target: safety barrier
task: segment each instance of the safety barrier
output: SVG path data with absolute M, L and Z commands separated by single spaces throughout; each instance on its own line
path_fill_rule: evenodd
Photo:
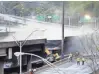
M 64 59 L 54 62 L 53 64 L 57 66 L 68 62 L 68 58 L 64 58 Z M 44 66 L 36 69 L 35 74 L 37 74 L 41 72 L 42 71 L 44 71 L 48 69 L 50 67 L 47 65 Z M 29 74 L 29 72 L 24 72 L 26 73 L 22 73 L 25 74 Z

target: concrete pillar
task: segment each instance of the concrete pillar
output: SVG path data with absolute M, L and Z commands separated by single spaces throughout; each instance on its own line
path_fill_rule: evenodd
M 0 60 L 0 74 L 4 74 L 4 62 L 3 61 L 1 62 Z
M 20 57 L 18 55 L 17 58 L 18 65 L 20 65 Z
M 12 48 L 9 48 L 8 51 L 8 59 L 12 59 Z
M 5 57 L 4 56 L 8 55 L 6 53 L 6 49 L 4 48 L 5 49 L 1 48 L 0 49 L 0 74 L 4 74 L 4 61 Z

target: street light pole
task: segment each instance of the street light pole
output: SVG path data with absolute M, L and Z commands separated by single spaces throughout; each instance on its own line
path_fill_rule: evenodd
M 22 55 L 20 55 L 20 74 L 22 74 Z M 22 51 L 22 42 L 18 42 L 20 43 L 20 54 Z
M 30 55 L 30 56 L 34 56 L 40 58 L 42 61 L 44 61 L 47 65 L 54 69 L 53 70 L 57 71 L 57 73 L 62 74 L 59 71 L 61 71 L 57 66 L 52 63 L 48 61 L 44 58 L 35 54 L 31 54 L 31 53 L 24 53 L 24 52 L 22 52 L 20 53 L 20 52 L 16 52 L 14 53 L 15 56 L 20 56 L 20 55 Z M 62 70 L 63 74 L 65 74 Z M 57 68 L 57 69 L 54 68 Z M 59 69 L 57 70 L 57 69 Z
M 61 55 L 63 59 L 64 55 L 63 53 L 64 47 L 64 0 L 62 3 L 62 9 L 63 7 L 62 12 L 62 35 L 61 48 Z
M 35 32 L 39 30 L 33 30 L 26 38 L 23 42 L 19 41 L 12 35 L 12 36 L 16 43 L 20 48 L 20 53 L 22 53 L 22 48 L 24 44 L 25 46 L 25 42 L 26 43 L 28 38 Z M 20 55 L 20 74 L 22 74 L 22 55 Z

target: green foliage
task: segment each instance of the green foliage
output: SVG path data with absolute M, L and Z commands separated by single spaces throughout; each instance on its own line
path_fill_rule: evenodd
M 15 1 L 13 2 L 9 1 L 7 2 L 3 2 L 3 3 L 5 7 L 5 10 L 4 8 L 0 8 L 0 12 L 4 11 L 2 10 L 6 11 L 4 13 L 12 14 L 17 15 L 15 14 L 25 16 L 28 14 L 31 14 L 33 11 L 36 15 L 40 15 L 42 14 L 47 15 L 51 14 L 49 15 L 56 14 L 55 12 L 54 14 L 55 10 L 59 10 L 61 14 L 62 10 L 62 2 L 60 1 L 55 2 L 53 1 L 47 2 L 49 1 L 43 2 L 27 2 Z M 69 15 L 71 15 L 77 13 L 87 13 L 91 14 L 95 16 L 99 16 L 99 12 L 98 14 L 99 10 L 99 2 L 97 1 L 67 1 L 63 2 L 65 3 L 65 12 L 69 13 Z
M 32 7 L 28 7 L 29 2 L 26 2 L 28 3 L 18 1 L 17 3 L 17 1 L 13 2 L 9 1 L 7 2 L 3 2 L 3 7 L 2 5 L 0 6 L 4 8 L 2 9 L 7 11 L 3 12 L 4 13 L 14 15 L 12 14 L 20 16 L 21 15 L 22 16 L 26 16 L 27 14 L 31 14 L 31 13 L 33 9 Z M 1 9 L 0 8 L 0 10 L 1 10 Z
M 99 47 L 98 47 L 95 49 L 99 51 Z
M 35 8 L 36 15 L 37 14 L 39 14 L 37 15 L 42 14 L 43 10 L 39 7 Z
M 99 13 L 99 2 L 97 1 L 74 1 L 76 2 L 71 1 L 70 3 L 69 1 L 69 10 L 70 14 L 81 13 L 87 13 L 91 14 L 95 16 L 99 16 L 98 11 Z

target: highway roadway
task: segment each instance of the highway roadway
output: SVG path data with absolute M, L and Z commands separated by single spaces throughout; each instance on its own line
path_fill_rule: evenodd
M 85 65 L 82 65 L 82 64 L 78 65 L 76 63 L 74 60 L 73 62 L 63 62 L 64 63 L 60 62 L 61 64 L 58 64 L 57 62 L 56 66 L 57 66 L 57 68 L 55 68 L 55 70 L 54 69 L 49 67 L 47 68 L 45 67 L 45 68 L 42 68 L 40 69 L 41 70 L 36 72 L 36 74 L 91 74 L 93 72 L 93 69 L 92 69 L 94 65 L 94 68 L 96 70 L 99 69 L 98 65 L 99 65 L 99 59 L 98 59 L 97 64 L 95 64 L 93 65 L 92 61 L 88 60 L 85 62 Z M 55 70 L 57 70 L 56 72 Z M 59 71 L 57 72 L 57 71 Z M 59 73 L 58 73 L 59 72 Z
M 10 27 L 10 31 L 11 33 L 7 36 L 4 37 L 0 37 L 1 40 L 0 41 L 1 42 L 15 41 L 12 36 L 12 35 L 16 37 L 17 40 L 25 40 L 27 36 L 29 36 L 30 33 L 31 35 L 31 31 L 32 32 L 34 33 L 28 38 L 28 40 L 33 39 L 44 39 L 44 38 L 48 40 L 61 40 L 62 38 L 62 31 L 61 24 L 54 23 L 44 22 L 38 21 L 34 19 L 28 19 L 27 17 L 26 25 L 24 25 L 22 24 L 14 28 Z M 64 36 L 67 37 L 71 37 L 82 36 L 86 35 L 90 34 L 89 35 L 93 33 L 94 32 L 93 28 L 88 26 L 89 25 L 85 25 L 81 27 L 73 27 L 67 26 L 63 27 L 65 28 Z M 80 51 L 84 49 L 81 44 L 79 40 L 76 39 L 78 38 L 73 38 L 69 44 L 68 42 L 69 46 L 68 44 L 69 48 L 67 49 L 71 51 L 69 52 L 73 51 L 78 50 L 76 51 Z M 16 18 L 16 16 L 8 15 L 4 16 L 4 14 L 2 15 L 8 20 L 13 21 L 15 20 L 10 20 L 13 19 L 16 19 L 17 21 L 23 19 L 23 18 L 17 16 Z M 11 17 L 11 19 L 10 19 L 7 19 L 9 16 L 9 18 Z M 34 31 L 37 30 L 39 31 L 34 32 L 33 31 Z M 82 37 L 81 39 L 83 41 L 84 41 Z M 84 44 L 87 42 L 83 42 Z
M 10 27 L 10 32 L 13 32 L 11 33 L 7 36 L 3 37 L 0 37 L 1 41 L 0 39 L 0 42 L 10 41 L 14 41 L 13 37 L 12 36 L 12 35 L 16 37 L 17 40 L 25 40 L 26 37 L 30 34 L 31 34 L 32 31 L 34 33 L 27 39 L 42 39 L 46 38 L 48 40 L 61 40 L 62 38 L 62 31 L 61 24 L 54 23 L 44 22 L 38 21 L 34 19 L 30 19 L 26 18 L 28 20 L 24 23 L 26 23 L 26 25 L 22 25 L 22 24 L 14 28 Z M 76 49 L 79 51 L 84 50 L 84 47 L 86 47 L 86 49 L 91 49 L 88 46 L 89 43 L 91 47 L 93 43 L 92 41 L 89 37 L 93 37 L 91 35 L 92 34 L 96 31 L 89 25 L 84 25 L 80 27 L 73 27 L 67 26 L 63 27 L 65 28 L 64 36 L 67 37 L 73 37 L 73 39 L 71 41 L 68 46 L 70 46 L 69 50 L 71 51 L 72 49 L 72 51 Z M 22 21 L 23 19 L 23 18 L 16 16 L 1 14 L 0 15 L 1 16 L 5 17 L 6 20 L 13 21 L 17 20 L 18 21 Z M 84 38 L 85 35 L 88 35 L 88 39 L 87 37 L 88 41 L 85 39 Z M 96 44 L 99 44 L 98 40 L 95 39 L 96 42 Z M 80 37 L 81 39 L 81 40 L 80 42 L 79 38 L 74 38 L 75 37 Z M 83 42 L 84 46 L 81 44 L 81 41 Z M 92 48 L 93 50 L 95 46 L 93 46 Z M 37 30 L 38 31 L 34 32 L 33 31 Z M 10 20 L 13 19 L 15 20 Z M 23 23 L 25 22 L 20 22 Z M 12 18 L 10 19 L 8 18 Z M 98 33 L 97 35 L 99 35 Z M 95 38 L 95 36 L 94 37 Z
M 62 32 L 61 25 L 59 24 L 54 23 L 42 22 L 32 19 L 30 19 L 25 23 L 28 25 L 22 25 L 20 26 L 15 28 L 15 31 L 14 29 L 10 31 L 14 32 L 12 31 L 14 30 L 15 32 L 1 39 L 0 42 L 11 41 L 13 41 L 14 40 L 12 36 L 12 35 L 16 37 L 17 40 L 23 40 L 33 31 L 38 30 L 37 32 L 33 33 L 33 35 L 28 39 L 39 39 L 46 38 L 48 40 L 61 40 L 62 37 L 60 36 L 62 35 L 61 30 Z M 79 65 L 81 66 L 76 65 L 76 62 L 72 62 L 74 63 L 65 63 L 62 65 L 58 66 L 62 71 L 59 73 L 63 74 L 63 70 L 65 73 L 66 74 L 88 74 L 92 72 L 88 65 L 86 64 L 83 66 Z M 65 37 L 74 36 L 81 36 L 89 34 L 92 34 L 94 31 L 95 30 L 91 27 L 87 25 L 85 25 L 81 27 L 69 27 L 65 26 Z M 53 73 L 54 74 L 59 74 L 55 72 L 52 72 L 51 68 L 49 68 L 49 70 L 44 69 L 44 72 L 43 70 L 40 72 L 36 74 L 49 74 Z M 11 16 L 8 15 L 4 16 L 7 20 L 9 16 L 9 19 L 11 17 L 9 20 L 13 20 L 14 21 L 13 19 L 16 19 L 16 17 L 12 17 Z M 72 42 L 75 44 L 78 42 Z M 17 17 L 17 21 L 18 20 L 21 20 L 19 19 Z M 22 21 L 21 23 L 23 23 Z
M 27 21 L 25 23 L 27 25 L 21 25 L 15 28 L 11 28 L 10 26 L 10 31 L 13 32 L 18 32 L 16 33 L 22 32 L 23 34 L 26 33 L 24 34 L 28 33 L 32 33 L 30 32 L 36 29 L 39 29 L 39 32 L 36 32 L 36 38 L 37 36 L 41 36 L 41 35 L 45 38 L 47 38 L 47 40 L 61 40 L 61 35 L 62 35 L 61 31 L 62 33 L 61 24 L 53 23 L 45 22 L 41 22 L 34 19 L 30 19 L 26 18 Z M 72 36 L 78 36 L 88 34 L 93 33 L 94 30 L 90 27 L 87 25 L 86 27 L 85 25 L 81 27 L 71 27 L 65 26 L 65 31 L 64 35 L 65 37 Z M 5 14 L 7 15 L 3 14 L 0 14 L 0 16 L 3 16 L 6 20 L 13 21 L 13 22 L 17 21 L 21 23 L 24 23 L 23 19 L 23 18 L 16 16 L 9 15 Z M 44 31 L 41 31 L 42 30 Z M 34 35 L 35 37 L 35 34 Z
M 54 63 L 54 64 L 56 67 L 54 69 L 50 67 L 47 65 L 44 66 L 40 68 L 36 69 L 37 70 L 33 73 L 38 74 L 90 74 L 95 70 L 93 69 L 98 70 L 99 68 L 99 66 L 98 68 L 99 64 L 99 59 L 97 59 L 97 63 L 95 63 L 93 64 L 91 60 L 87 60 L 83 66 L 81 62 L 80 65 L 77 65 L 76 61 L 75 60 L 72 62 L 68 62 L 66 58 L 65 60 L 59 61 Z M 29 72 L 24 72 L 26 73 L 22 73 L 25 74 L 29 74 Z

